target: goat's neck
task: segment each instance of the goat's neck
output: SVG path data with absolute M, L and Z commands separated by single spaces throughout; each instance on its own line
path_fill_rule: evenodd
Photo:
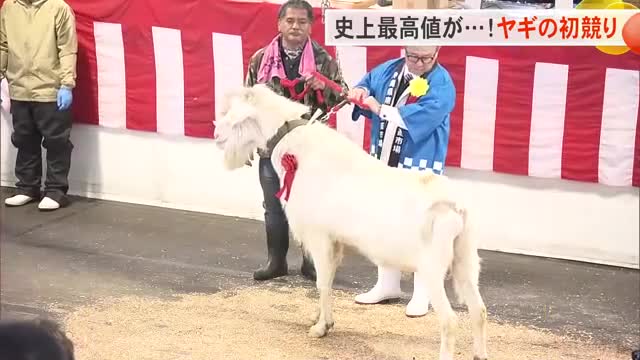
M 270 117 L 267 121 L 263 122 L 263 133 L 267 140 L 268 141 L 274 137 L 280 132 L 282 128 L 286 126 L 288 120 L 278 117 Z
M 308 108 L 301 104 L 294 102 L 274 93 L 269 93 L 269 96 L 260 99 L 261 103 L 259 107 L 262 111 L 258 116 L 263 116 L 260 120 L 263 135 L 265 136 L 268 143 L 271 143 L 273 139 L 277 137 L 283 132 L 288 133 L 290 124 L 295 123 L 302 121 L 302 116 L 307 113 Z
M 309 121 L 302 119 L 298 118 L 290 121 L 283 122 L 281 126 L 277 129 L 273 135 L 269 137 L 267 141 L 267 145 L 272 148 L 276 146 L 288 133 L 297 127 L 305 125 Z

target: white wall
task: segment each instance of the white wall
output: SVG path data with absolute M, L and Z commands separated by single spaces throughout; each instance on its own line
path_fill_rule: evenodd
M 475 204 L 484 206 L 477 216 L 480 225 L 479 238 L 483 249 L 580 260 L 639 268 L 639 190 L 635 188 L 617 188 L 594 184 L 506 175 L 449 168 L 448 175 L 457 181 L 465 193 L 471 196 Z M 257 166 L 233 172 L 225 172 L 221 166 L 221 154 L 210 140 L 181 137 L 168 137 L 153 133 L 111 130 L 96 126 L 76 125 L 72 133 L 74 148 L 70 178 L 70 193 L 89 197 L 221 214 L 262 220 L 261 192 L 258 181 Z M 16 152 L 10 141 L 11 123 L 4 103 L 0 121 L 1 169 L 0 177 L 3 186 L 13 186 L 15 179 L 13 173 Z

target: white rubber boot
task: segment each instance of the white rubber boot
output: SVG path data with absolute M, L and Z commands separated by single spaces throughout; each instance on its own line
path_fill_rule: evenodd
M 39 209 L 45 211 L 51 211 L 60 208 L 60 204 L 54 200 L 48 197 L 44 197 L 41 201 L 38 206 Z
M 401 298 L 402 293 L 400 285 L 401 275 L 401 271 L 389 268 L 378 267 L 378 279 L 376 285 L 368 292 L 356 296 L 355 302 L 359 304 L 376 304 L 386 300 Z
M 429 307 L 430 299 L 427 286 L 426 279 L 417 272 L 414 275 L 414 287 L 413 294 L 412 298 L 408 304 L 406 310 L 406 316 L 411 317 L 421 317 L 427 314 Z
M 5 199 L 5 204 L 8 206 L 21 206 L 26 204 L 32 201 L 33 199 L 32 197 L 25 195 L 19 194 L 21 195 L 16 195 L 12 197 Z

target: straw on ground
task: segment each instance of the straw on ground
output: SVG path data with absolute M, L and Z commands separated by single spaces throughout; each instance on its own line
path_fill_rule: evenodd
M 353 304 L 353 294 L 335 290 L 335 329 L 324 339 L 311 339 L 307 334 L 316 294 L 314 289 L 273 284 L 206 295 L 196 294 L 178 295 L 177 301 L 139 297 L 126 297 L 106 300 L 98 304 L 81 308 L 69 314 L 65 321 L 65 327 L 76 346 L 77 360 L 159 360 L 262 359 L 266 360 L 311 359 L 389 359 L 416 360 L 437 358 L 440 343 L 437 319 L 432 311 L 424 318 L 411 319 L 404 316 L 404 304 L 365 306 Z M 553 335 L 541 330 L 490 322 L 488 329 L 489 339 L 489 355 L 491 360 L 560 360 L 565 359 L 628 360 L 627 353 Z M 467 314 L 459 312 L 458 343 L 456 359 L 472 359 L 472 339 Z

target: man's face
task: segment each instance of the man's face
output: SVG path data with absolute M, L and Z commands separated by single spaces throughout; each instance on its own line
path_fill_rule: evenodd
M 302 44 L 308 37 L 311 31 L 311 24 L 306 10 L 297 8 L 287 8 L 285 15 L 278 23 L 278 28 L 284 40 L 290 44 Z
M 432 46 L 434 47 L 405 47 L 405 53 L 406 63 L 408 68 L 410 72 L 416 75 L 420 75 L 430 70 L 433 66 L 437 59 L 438 51 L 438 47 Z

